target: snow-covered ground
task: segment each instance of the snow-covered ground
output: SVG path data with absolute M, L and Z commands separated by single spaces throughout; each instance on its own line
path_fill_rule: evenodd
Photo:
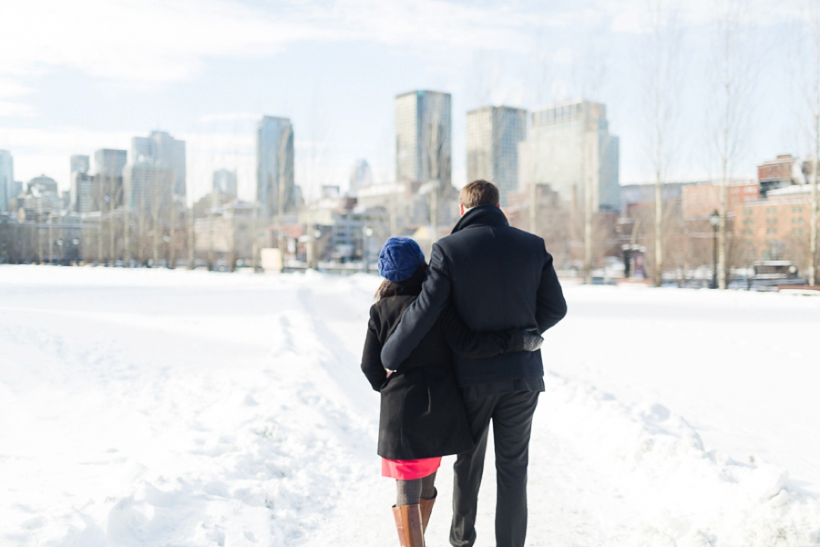
M 390 480 L 380 478 L 375 448 L 378 401 L 358 369 L 368 309 L 378 278 L 361 275 L 346 278 L 318 275 L 255 276 L 198 272 L 0 266 L 0 545 L 44 546 L 381 546 L 397 544 L 390 508 L 395 494 Z M 732 292 L 567 286 L 569 317 L 546 336 L 547 389 L 540 399 L 531 450 L 529 546 L 820 546 L 820 401 L 819 298 Z M 439 476 L 440 499 L 427 536 L 431 547 L 447 545 L 452 458 L 447 458 Z M 489 459 L 482 490 L 478 546 L 493 545 L 494 473 Z

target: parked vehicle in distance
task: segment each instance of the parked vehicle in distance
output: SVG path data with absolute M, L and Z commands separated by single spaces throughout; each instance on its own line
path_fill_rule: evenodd
M 747 278 L 747 288 L 750 290 L 769 291 L 773 291 L 777 290 L 778 285 L 802 285 L 807 282 L 799 276 L 797 267 L 790 261 L 784 260 L 755 261 L 752 266 L 752 275 Z

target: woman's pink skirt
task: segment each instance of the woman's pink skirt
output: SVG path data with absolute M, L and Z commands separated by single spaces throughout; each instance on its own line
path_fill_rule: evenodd
M 399 480 L 414 480 L 426 477 L 437 471 L 441 462 L 441 457 L 407 460 L 393 460 L 382 458 L 382 476 L 393 478 Z

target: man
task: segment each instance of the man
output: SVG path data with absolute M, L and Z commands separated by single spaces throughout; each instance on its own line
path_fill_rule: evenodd
M 385 368 L 396 370 L 436 321 L 441 310 L 450 300 L 467 326 L 473 331 L 501 331 L 513 328 L 532 328 L 544 332 L 566 316 L 566 304 L 549 254 L 542 238 L 511 227 L 500 208 L 498 188 L 490 182 L 478 179 L 464 187 L 460 195 L 460 219 L 451 234 L 433 245 L 428 276 L 420 296 L 404 313 L 398 327 L 382 349 L 381 358 Z M 458 455 L 455 466 L 454 511 L 449 540 L 454 547 L 471 547 L 476 541 L 475 525 L 478 493 L 483 471 L 489 423 L 493 422 L 497 475 L 496 542 L 498 547 L 524 546 L 527 523 L 527 478 L 528 450 L 532 421 L 539 393 L 544 390 L 542 356 L 539 351 L 509 353 L 486 359 L 472 359 L 455 356 L 455 366 L 476 447 L 472 451 Z

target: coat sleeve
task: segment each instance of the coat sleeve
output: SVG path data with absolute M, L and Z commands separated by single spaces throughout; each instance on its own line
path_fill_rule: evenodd
M 436 322 L 441 311 L 448 303 L 451 291 L 451 280 L 447 271 L 443 254 L 439 245 L 434 243 L 431 254 L 427 280 L 423 283 L 421 295 L 403 312 L 402 317 L 395 331 L 390 335 L 381 351 L 381 360 L 385 367 L 395 371 L 410 354 Z
M 375 391 L 379 391 L 387 376 L 380 358 L 380 354 L 382 347 L 378 335 L 380 323 L 378 314 L 374 305 L 370 311 L 370 318 L 364 346 L 361 369 Z
M 486 333 L 471 331 L 463 322 L 455 309 L 452 305 L 448 305 L 441 313 L 440 320 L 444 335 L 451 349 L 460 356 L 467 358 L 479 359 L 492 357 L 507 352 L 523 351 L 523 330 L 516 329 L 500 332 L 486 332 Z
M 543 333 L 564 318 L 567 312 L 567 307 L 557 275 L 554 268 L 552 256 L 545 249 L 546 259 L 542 271 L 540 283 L 537 294 L 536 313 L 536 318 L 539 331 Z

